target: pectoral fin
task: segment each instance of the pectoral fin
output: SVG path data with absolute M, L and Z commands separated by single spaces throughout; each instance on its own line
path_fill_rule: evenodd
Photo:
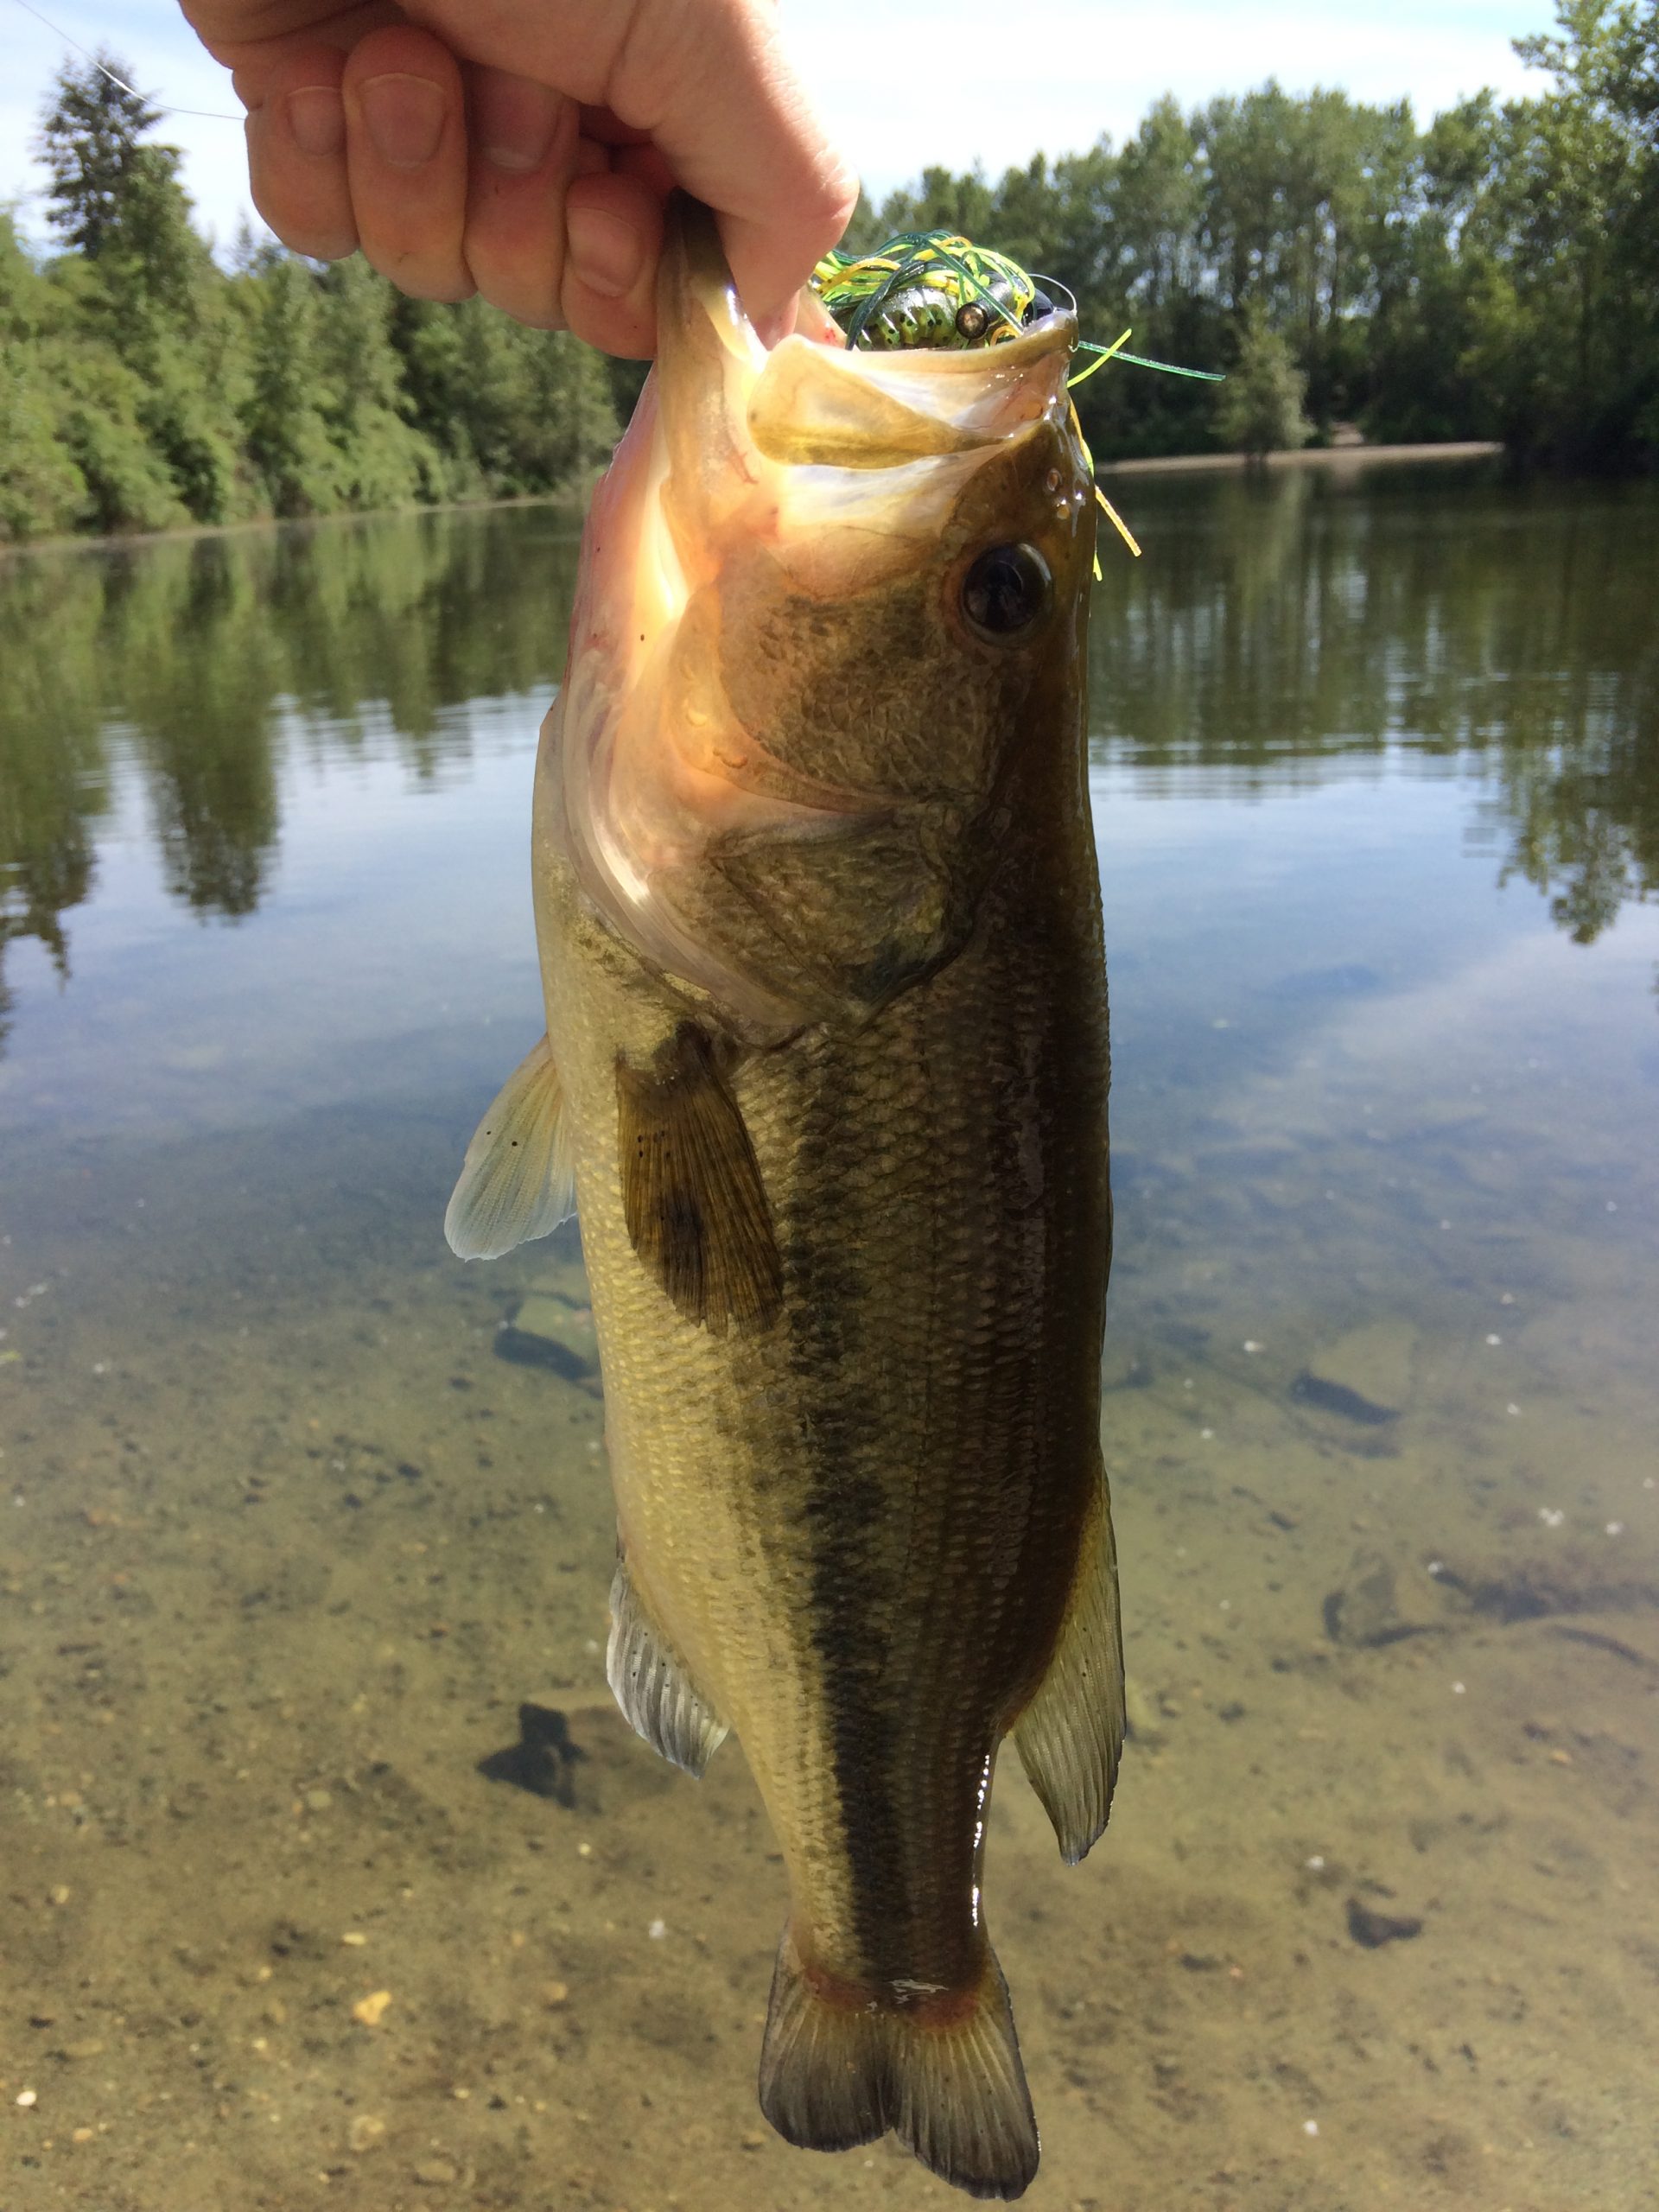
M 658 1628 L 635 1589 L 624 1556 L 619 1554 L 610 1598 L 612 1622 L 607 1653 L 607 1676 L 621 1713 L 639 1735 L 664 1758 L 696 1777 L 728 1731 L 695 1685 L 669 1640 Z
M 635 1250 L 680 1313 L 721 1337 L 731 1327 L 743 1333 L 771 1325 L 782 1308 L 782 1267 L 758 1161 L 741 1111 L 726 1084 L 710 1039 L 696 1024 L 683 1024 L 645 1072 L 619 1060 L 616 1073 L 620 1173 L 626 1222 Z
M 1049 1670 L 1012 1732 L 1027 1772 L 1052 1820 L 1064 1859 L 1073 1865 L 1084 1857 L 1106 1826 L 1124 1735 L 1124 1688 L 1116 1556 L 1108 1491 L 1103 1470 L 1096 1503 L 1090 1508 L 1067 1611 Z
M 463 1167 L 446 1211 L 445 1230 L 449 1246 L 462 1259 L 492 1258 L 553 1230 L 575 1211 L 574 1166 L 569 1122 L 560 1080 L 547 1038 L 543 1036 L 506 1082 L 484 1116 L 467 1149 Z

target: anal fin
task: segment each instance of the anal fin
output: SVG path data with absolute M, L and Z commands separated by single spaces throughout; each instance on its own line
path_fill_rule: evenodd
M 1074 1865 L 1086 1854 L 1106 1825 L 1119 1765 L 1125 1726 L 1124 1686 L 1116 1553 L 1104 1470 L 1084 1530 L 1074 1581 L 1056 1648 L 1046 1675 L 1012 1731 L 1025 1769 L 1053 1825 L 1064 1859 Z
M 711 1039 L 696 1024 L 686 1021 L 658 1052 L 649 1071 L 618 1060 L 616 1071 L 620 1164 L 626 1223 L 634 1250 L 680 1313 L 716 1336 L 762 1330 L 776 1320 L 782 1306 L 782 1266 L 758 1161 L 741 1109 L 728 1088 Z
M 1004 1979 L 988 1944 L 978 1986 L 918 2002 L 899 2002 L 893 1993 L 837 1986 L 804 1964 L 791 1925 L 780 1943 L 763 2042 L 760 2087 L 762 2111 L 779 2133 L 797 2146 L 825 2150 L 849 2149 L 893 2129 L 920 2161 L 943 2179 L 976 2198 L 1008 2200 L 1020 2196 L 1037 2171 L 1039 2145 Z
M 470 1142 L 445 1215 L 445 1236 L 457 1255 L 467 1260 L 496 1257 L 522 1243 L 549 1234 L 575 1211 L 574 1163 L 566 1104 L 548 1039 L 544 1034 L 507 1080 L 483 1116 Z
M 700 1777 L 728 1729 L 692 1681 L 683 1661 L 651 1616 L 635 1588 L 624 1555 L 619 1554 L 610 1596 L 611 1625 L 607 1651 L 607 1677 L 621 1712 L 639 1735 L 664 1758 L 694 1777 Z

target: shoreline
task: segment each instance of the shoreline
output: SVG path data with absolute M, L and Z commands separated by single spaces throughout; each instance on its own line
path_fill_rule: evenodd
M 450 501 L 408 506 L 351 511 L 326 516 L 252 518 L 222 524 L 191 524 L 160 531 L 57 536 L 0 544 L 0 561 L 67 550 L 118 550 L 258 531 L 303 530 L 362 524 L 397 516 L 428 516 L 535 506 L 568 509 L 579 525 L 592 486 L 582 493 L 520 495 L 495 499 Z M 1105 461 L 1097 465 L 1100 476 L 1176 474 L 1214 471 L 1242 472 L 1258 465 L 1274 468 L 1313 466 L 1347 469 L 1426 461 L 1464 461 L 1500 455 L 1504 447 L 1496 441 L 1414 445 L 1357 445 L 1274 452 L 1257 464 L 1243 454 L 1218 453 Z
M 1439 443 L 1395 445 L 1357 444 L 1275 451 L 1255 461 L 1243 454 L 1219 453 L 1106 461 L 1097 464 L 1100 475 L 1144 475 L 1183 474 L 1217 470 L 1239 472 L 1261 465 L 1269 468 L 1320 467 L 1352 469 L 1376 465 L 1391 465 L 1431 461 L 1462 461 L 1500 456 L 1505 450 L 1501 442 L 1471 441 Z
M 547 507 L 568 510 L 579 529 L 594 486 L 590 483 L 579 492 L 514 495 L 492 499 L 457 500 L 340 512 L 332 514 L 295 517 L 253 517 L 219 524 L 190 524 L 162 530 L 90 534 L 69 533 L 20 541 L 0 542 L 0 560 L 69 550 L 120 550 L 264 531 L 306 531 L 380 521 L 393 518 L 421 517 L 527 507 Z

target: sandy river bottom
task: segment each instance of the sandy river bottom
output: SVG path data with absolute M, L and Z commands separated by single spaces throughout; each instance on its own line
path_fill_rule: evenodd
M 7 2212 L 559 2207 L 694 2212 L 950 2202 L 893 2143 L 831 2159 L 789 2150 L 760 2120 L 753 2082 L 784 1885 L 766 1823 L 734 1743 L 694 1785 L 628 1735 L 601 1683 L 613 1530 L 574 1240 L 463 1271 L 403 1193 L 448 1187 L 448 1140 L 416 1131 L 387 1189 L 379 1134 L 365 1116 L 247 1147 L 232 1136 L 154 1147 L 119 1182 L 48 1154 L 5 1249 L 0 1514 L 1 2110 Z M 1366 1223 L 1321 1226 L 1300 1286 L 1293 1262 L 1310 1190 L 1290 1149 L 1244 1179 L 1205 1173 L 1115 1289 L 1105 1410 L 1122 1559 L 1135 1736 L 1110 1831 L 1085 1866 L 1068 1872 L 1012 1758 L 995 1796 L 986 1891 L 1045 2139 L 1033 2206 L 1122 2212 L 1367 2212 L 1378 2206 L 1631 2212 L 1656 2171 L 1659 1539 L 1641 1254 L 1554 1236 L 1548 1265 L 1491 1250 L 1335 1298 L 1315 1252 L 1363 1249 Z M 537 1287 L 566 1321 L 550 1366 L 500 1325 Z M 1278 1255 L 1270 1338 L 1248 1264 L 1249 1206 Z M 338 1201 L 300 1222 L 289 1199 L 326 1141 Z M 515 1755 L 524 1702 L 562 1713 L 534 1753 Z

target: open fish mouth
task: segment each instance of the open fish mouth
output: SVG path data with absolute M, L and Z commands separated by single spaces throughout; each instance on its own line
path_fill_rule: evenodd
M 683 197 L 671 207 L 659 286 L 658 363 L 590 513 L 564 690 L 555 718 L 559 839 L 598 910 L 636 950 L 756 1029 L 775 1033 L 812 1012 L 811 995 L 758 973 L 698 896 L 711 860 L 754 839 L 840 836 L 910 802 L 970 811 L 985 801 L 986 762 L 892 746 L 893 727 L 937 725 L 947 690 L 1005 684 L 1012 657 L 996 632 L 1012 590 L 1071 591 L 1077 546 L 1091 535 L 1090 473 L 1065 391 L 1077 325 L 1069 311 L 1048 314 L 1008 342 L 975 350 L 883 353 L 851 350 L 819 304 L 805 299 L 797 327 L 768 347 L 742 310 L 709 212 Z M 874 679 L 881 705 L 868 760 L 835 732 Z M 994 568 L 963 592 L 974 559 L 1002 542 L 1024 546 L 1026 573 Z

